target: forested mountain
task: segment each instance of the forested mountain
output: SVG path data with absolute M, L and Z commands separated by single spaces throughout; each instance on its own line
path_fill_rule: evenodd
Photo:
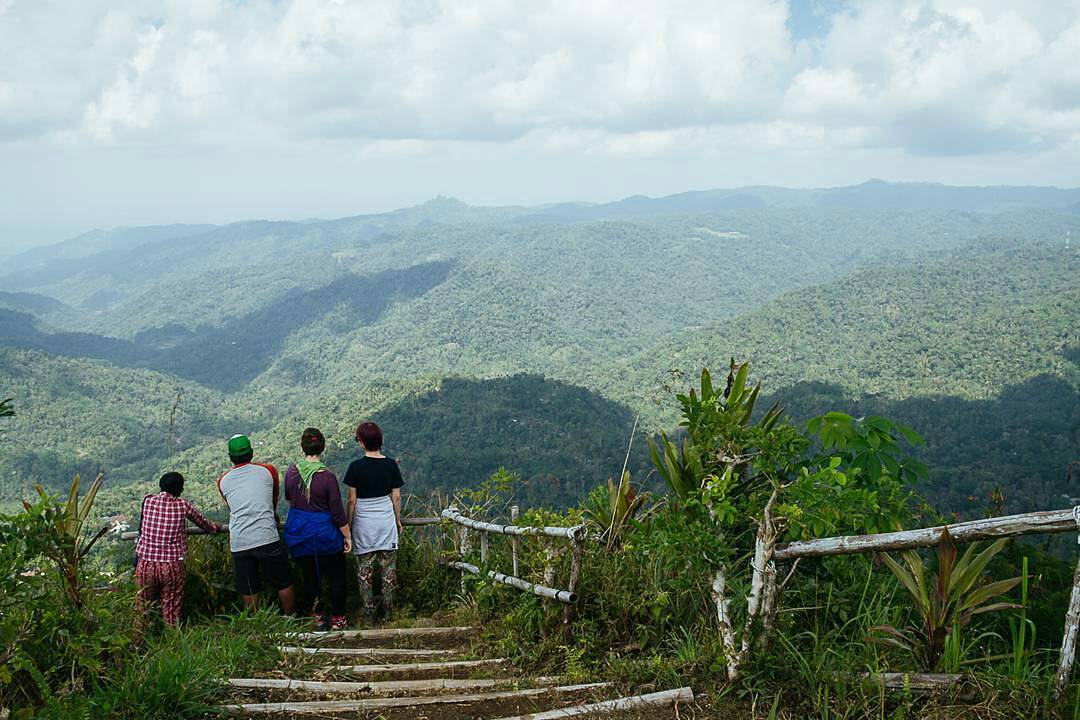
M 709 328 L 687 330 L 627 363 L 612 385 L 642 386 L 656 369 L 655 357 L 665 358 L 671 367 L 688 372 L 735 356 L 751 360 L 767 386 L 776 390 L 805 380 L 833 383 L 853 396 L 863 394 L 905 399 L 916 396 L 950 395 L 968 399 L 990 398 L 1006 387 L 1040 374 L 1053 374 L 1080 385 L 1080 373 L 1065 353 L 1080 345 L 1080 253 L 1054 245 L 999 243 L 905 267 L 879 267 L 858 271 L 839 281 L 790 293 L 757 310 Z
M 232 432 L 245 408 L 214 391 L 152 371 L 121 368 L 100 360 L 54 357 L 38 351 L 0 349 L 0 371 L 4 396 L 16 398 L 17 413 L 6 426 L 0 441 L 0 453 L 5 471 L 0 484 L 0 500 L 12 500 L 24 495 L 35 481 L 56 488 L 77 471 L 88 476 L 106 470 L 121 483 L 152 477 L 174 451 Z M 182 412 L 177 412 L 170 431 L 170 414 L 180 394 Z
M 333 461 L 342 464 L 353 450 L 350 430 L 364 417 L 382 422 L 415 491 L 468 487 L 502 465 L 526 478 L 529 502 L 565 503 L 619 471 L 636 413 L 649 431 L 672 428 L 672 408 L 657 405 L 672 367 L 690 374 L 744 357 L 797 418 L 837 407 L 895 415 L 929 436 L 925 458 L 939 468 L 926 492 L 949 509 L 968 509 L 1001 477 L 1014 507 L 1048 503 L 1067 490 L 1061 464 L 1078 453 L 1076 398 L 1080 375 L 1070 349 L 1080 347 L 1078 257 L 1062 249 L 1066 231 L 1080 235 L 1080 216 L 1054 211 L 1080 199 L 1074 191 L 1034 188 L 948 188 L 872 183 L 831 190 L 748 188 L 597 205 L 475 208 L 445 197 L 402 211 L 327 221 L 238 223 L 225 226 L 175 226 L 94 233 L 42 252 L 0 284 L 0 396 L 14 396 L 17 412 L 0 447 L 0 498 L 14 499 L 36 480 L 60 487 L 72 471 L 108 471 L 111 503 L 130 502 L 163 467 L 180 467 L 204 493 L 222 466 L 221 438 L 238 431 L 252 433 L 267 460 L 291 460 L 296 432 L 312 422 L 328 430 Z M 642 436 L 630 461 L 636 478 L 646 480 Z
M 596 379 L 614 394 L 624 388 L 648 388 L 658 375 L 656 358 L 664 358 L 672 369 L 691 379 L 698 367 L 721 367 L 732 357 L 750 360 L 766 385 L 795 418 L 803 419 L 832 410 L 889 416 L 916 428 L 928 441 L 921 455 L 931 468 L 931 480 L 922 490 L 942 507 L 959 511 L 984 506 L 994 487 L 1003 490 L 1008 508 L 1017 510 L 1067 502 L 1080 491 L 1068 475 L 1069 463 L 1080 456 L 1080 254 L 1055 246 L 1025 246 L 1008 243 L 977 253 L 900 268 L 874 268 L 829 284 L 793 292 L 755 311 L 706 330 L 689 331 Z M 659 416 L 657 427 L 671 426 L 673 418 L 670 414 Z
M 59 312 L 64 309 L 64 305 L 59 301 L 47 296 L 23 292 L 0 292 L 0 308 L 39 314 L 45 314 Z
M 336 311 L 347 318 L 350 329 L 369 324 L 386 312 L 395 302 L 419 296 L 445 280 L 450 268 L 450 263 L 423 263 L 403 270 L 389 270 L 366 277 L 344 275 L 323 286 L 309 289 L 293 288 L 261 309 L 228 320 L 219 326 L 204 325 L 192 330 L 177 324 L 156 327 L 136 334 L 134 342 L 88 333 L 64 332 L 42 333 L 31 315 L 0 309 L 0 346 L 42 350 L 53 355 L 102 359 L 119 366 L 150 368 L 195 381 L 209 387 L 225 390 L 237 389 L 257 376 L 272 364 L 291 334 Z
M 902 421 L 918 429 L 927 445 L 916 453 L 930 468 L 929 478 L 918 490 L 943 511 L 978 515 L 994 505 L 995 492 L 1000 492 L 1005 511 L 1019 512 L 1076 505 L 1080 496 L 1077 469 L 1069 466 L 1080 457 L 1080 394 L 1076 385 L 1052 374 L 1041 374 L 1006 387 L 994 396 L 983 399 L 968 399 L 941 394 L 897 400 L 883 396 L 852 396 L 842 388 L 824 383 L 800 383 L 783 391 L 777 398 L 794 418 L 805 419 L 827 410 L 843 410 L 856 416 L 881 415 Z M 1080 366 L 1073 364 L 1073 372 L 1080 371 Z

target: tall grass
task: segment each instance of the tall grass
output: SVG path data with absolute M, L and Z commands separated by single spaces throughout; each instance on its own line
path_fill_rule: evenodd
M 1010 635 L 1012 652 L 1011 657 L 1010 669 L 1013 679 L 1018 680 L 1028 675 L 1031 669 L 1032 657 L 1035 648 L 1036 628 L 1034 622 L 1027 617 L 1029 598 L 1029 558 L 1025 555 L 1022 560 L 1022 574 L 1020 608 L 1009 620 Z
M 80 716 L 137 720 L 159 720 L 200 717 L 211 711 L 221 699 L 224 687 L 220 679 L 232 676 L 246 676 L 273 668 L 281 658 L 275 647 L 283 633 L 296 628 L 295 623 L 270 609 L 257 612 L 218 617 L 206 623 L 177 629 L 166 628 L 161 634 L 148 639 L 144 650 L 127 658 L 116 671 L 102 676 L 86 693 L 53 703 L 39 712 L 38 717 L 65 720 Z

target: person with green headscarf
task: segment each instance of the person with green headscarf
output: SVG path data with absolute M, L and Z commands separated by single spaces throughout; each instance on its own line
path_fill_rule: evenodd
M 315 617 L 317 629 L 341 630 L 348 626 L 345 611 L 346 579 L 345 554 L 351 550 L 351 530 L 343 505 L 337 478 L 322 461 L 321 456 L 325 449 L 325 438 L 318 428 L 306 428 L 301 437 L 301 447 L 304 457 L 288 469 L 285 476 L 285 495 L 290 507 L 283 535 L 292 557 L 302 571 L 304 582 L 301 608 Z M 327 581 L 330 597 L 323 599 L 323 580 Z

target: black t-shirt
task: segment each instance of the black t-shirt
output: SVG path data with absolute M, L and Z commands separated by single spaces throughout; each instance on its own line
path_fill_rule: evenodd
M 348 468 L 343 480 L 345 485 L 356 489 L 357 498 L 375 498 L 389 495 L 392 490 L 403 486 L 403 480 L 397 462 L 391 457 L 375 458 L 364 456 L 352 462 Z

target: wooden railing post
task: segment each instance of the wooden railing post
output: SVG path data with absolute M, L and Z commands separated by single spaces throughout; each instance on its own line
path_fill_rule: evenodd
M 1055 699 L 1060 699 L 1067 687 L 1070 679 L 1077 650 L 1077 638 L 1080 631 L 1080 558 L 1078 558 L 1071 595 L 1070 603 L 1067 611 L 1059 665 L 1056 676 L 1054 694 Z M 1078 531 L 1080 531 L 1080 506 L 1076 506 L 1073 512 Z
M 460 556 L 463 563 L 467 561 L 467 555 L 471 550 L 470 533 L 470 529 L 466 527 L 461 527 L 460 546 Z M 461 577 L 461 590 L 462 594 L 466 594 L 466 572 L 462 570 Z
M 519 541 L 517 536 L 513 535 L 511 538 L 513 576 L 520 577 L 519 566 L 518 545 Z M 519 514 L 519 507 L 515 505 L 510 508 L 510 514 L 511 524 L 516 525 Z
M 545 549 L 545 565 L 543 575 L 543 584 L 550 587 L 554 585 L 556 568 L 555 563 L 557 557 L 557 553 L 551 542 L 547 540 L 547 545 Z
M 574 540 L 574 544 L 568 586 L 568 590 L 572 593 L 576 594 L 577 585 L 581 577 L 585 540 L 584 534 Z M 563 623 L 564 627 L 564 637 L 568 642 L 569 638 L 570 625 L 576 611 L 576 605 L 571 604 L 564 607 Z

